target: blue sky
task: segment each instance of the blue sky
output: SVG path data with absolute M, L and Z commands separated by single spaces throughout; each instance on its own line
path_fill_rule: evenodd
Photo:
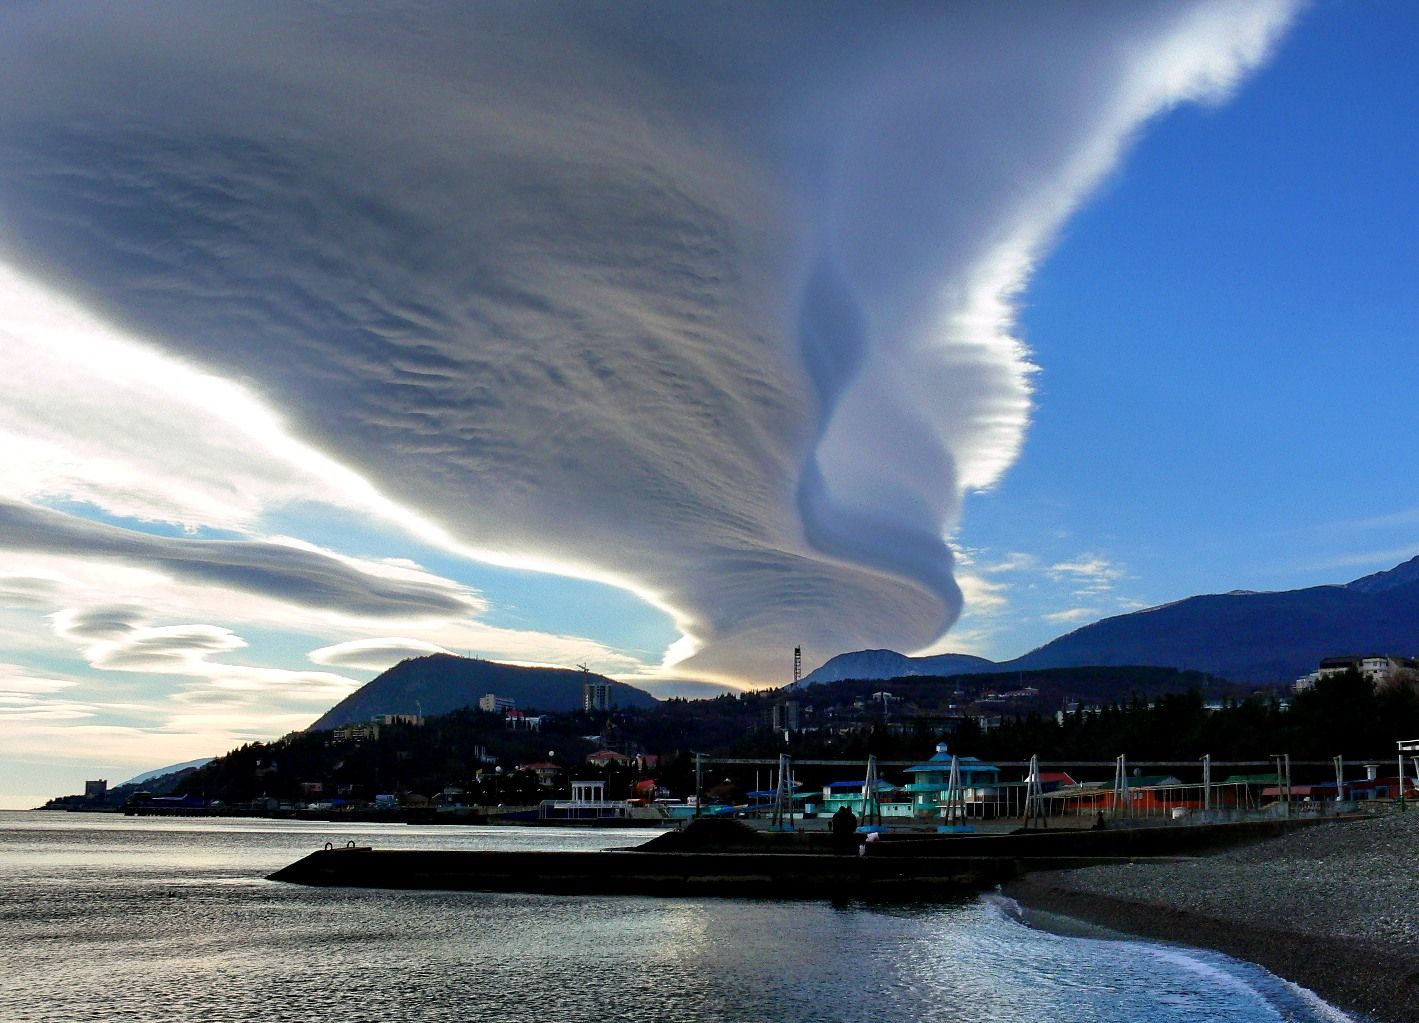
M 1325 3 L 1305 10 L 1265 68 L 1220 107 L 1181 106 L 1151 126 L 1096 198 L 1073 217 L 1022 301 L 1022 330 L 1040 366 L 1033 419 L 1022 456 L 996 489 L 968 498 L 959 543 L 980 548 L 979 563 L 1000 564 L 1011 550 L 1033 555 L 1041 566 L 1098 559 L 1118 573 L 1104 593 L 1075 594 L 1077 577 L 1051 580 L 1049 573 L 998 573 L 1012 600 L 991 622 L 982 652 L 1010 657 L 1059 634 L 1061 624 L 1043 617 L 1081 608 L 1080 625 L 1106 614 L 1204 592 L 1289 588 L 1345 581 L 1419 555 L 1414 436 L 1419 412 L 1405 397 L 1419 387 L 1419 308 L 1411 288 L 1419 268 L 1414 232 L 1419 210 L 1412 169 L 1419 164 L 1419 81 L 1409 59 L 1419 21 L 1410 5 Z
M 809 666 L 862 646 L 1010 657 L 1094 619 L 1200 592 L 1341 582 L 1409 558 L 1419 511 L 1413 480 L 1415 140 L 1414 7 L 1402 4 L 1217 2 L 1100 5 L 785 5 L 726 20 L 713 8 L 498 4 L 367 11 L 335 20 L 317 7 L 11 5 L 0 19 L 0 406 L 0 740 L 0 805 L 28 805 L 94 776 L 123 777 L 295 729 L 399 658 L 440 649 L 523 663 L 584 664 L 663 694 L 784 683 L 798 643 Z

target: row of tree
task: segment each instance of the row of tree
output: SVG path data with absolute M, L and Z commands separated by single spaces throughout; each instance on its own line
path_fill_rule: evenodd
M 865 760 L 870 753 L 887 760 L 924 760 L 938 740 L 947 739 L 953 750 L 990 760 L 1022 760 L 1035 753 L 1047 761 L 1107 760 L 1123 753 L 1135 761 L 1192 760 L 1207 754 L 1222 760 L 1255 760 L 1286 752 L 1296 759 L 1373 758 L 1393 755 L 1396 739 L 1419 738 L 1419 690 L 1408 680 L 1381 688 L 1354 672 L 1320 680 L 1315 687 L 1284 702 L 1275 693 L 1236 698 L 1213 710 L 1198 690 L 1118 700 L 1089 711 L 1056 716 L 1034 713 L 1007 716 L 999 727 L 984 731 L 972 716 L 877 717 L 845 730 L 831 727 L 824 711 L 857 689 L 824 685 L 810 694 L 819 709 L 815 727 L 788 733 L 770 727 L 770 708 L 793 694 L 765 692 L 700 701 L 670 700 L 648 709 L 619 710 L 610 715 L 547 714 L 539 733 L 509 730 L 500 716 L 469 709 L 429 719 L 423 726 L 383 726 L 378 738 L 339 743 L 331 732 L 297 733 L 278 742 L 249 744 L 191 774 L 182 789 L 205 798 L 244 803 L 261 798 L 297 799 L 309 795 L 309 783 L 320 783 L 323 795 L 367 799 L 380 792 L 416 791 L 429 796 L 453 785 L 467 791 L 469 800 L 487 804 L 531 802 L 548 794 L 532 774 L 515 772 L 516 764 L 551 761 L 564 766 L 563 778 L 601 776 L 612 783 L 607 795 L 625 796 L 638 776 L 625 767 L 592 768 L 584 758 L 600 746 L 657 755 L 656 778 L 678 796 L 694 791 L 694 751 L 713 755 L 770 758 L 786 752 L 799 759 Z M 955 687 L 953 680 L 935 680 L 940 687 Z M 925 691 L 922 679 L 911 685 Z

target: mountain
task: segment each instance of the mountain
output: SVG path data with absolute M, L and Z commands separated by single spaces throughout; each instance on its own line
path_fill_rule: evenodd
M 144 772 L 122 783 L 122 786 L 137 785 L 171 774 L 189 769 L 193 769 L 203 766 L 212 761 L 213 757 L 205 757 Z
M 1063 667 L 1142 665 L 1198 670 L 1240 682 L 1286 682 L 1309 672 L 1326 656 L 1374 653 L 1413 655 L 1419 652 L 1419 561 L 1419 556 L 1394 568 L 1346 583 L 1275 592 L 1238 591 L 1192 597 L 1095 622 L 1058 638 L 1014 660 L 943 672 L 935 663 L 950 655 L 928 658 L 908 658 L 890 651 L 865 651 L 837 656 L 804 680 L 829 681 L 815 676 L 840 662 L 864 673 L 857 678 L 886 678 L 909 674 L 959 674 L 967 672 L 1002 672 Z
M 911 657 L 889 650 L 865 650 L 837 655 L 803 678 L 798 684 L 804 686 L 850 679 L 880 679 L 919 675 L 931 675 L 942 676 L 992 671 L 996 664 L 984 658 L 961 654 L 947 654 L 924 657 Z
M 475 705 L 488 692 L 514 700 L 518 710 L 570 711 L 582 708 L 582 684 L 587 681 L 610 683 L 613 704 L 623 707 L 651 707 L 657 702 L 651 694 L 597 674 L 565 669 L 516 666 L 446 654 L 436 654 L 401 661 L 338 703 L 310 726 L 311 731 L 366 721 L 381 714 L 413 714 L 436 715 Z

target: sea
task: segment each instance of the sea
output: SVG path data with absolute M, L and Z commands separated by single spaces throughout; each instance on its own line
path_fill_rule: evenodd
M 981 1023 L 1237 1023 L 1343 1021 L 1353 1019 L 1308 992 L 1253 965 L 1209 951 L 1112 937 L 1083 928 L 1027 926 L 1007 899 L 988 893 L 945 904 L 881 906 L 852 898 L 819 902 L 701 898 L 605 897 L 319 889 L 266 881 L 265 875 L 332 841 L 388 848 L 597 849 L 637 844 L 656 831 L 315 823 L 242 819 L 145 818 L 57 812 L 0 812 L 0 1019 L 3 1023 L 329 1021 L 500 1021 L 504 1023 L 647 1021 L 766 1023 L 977 1021 Z

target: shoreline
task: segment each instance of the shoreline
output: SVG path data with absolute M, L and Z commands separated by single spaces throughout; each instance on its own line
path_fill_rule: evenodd
M 1419 812 L 1294 834 L 1197 860 L 1172 864 L 1138 863 L 1033 873 L 1007 882 L 1001 890 L 1023 910 L 1057 914 L 1129 936 L 1215 950 L 1261 966 L 1277 976 L 1309 990 L 1344 1011 L 1383 1023 L 1419 1022 L 1419 881 L 1414 880 L 1413 857 L 1419 846 Z

